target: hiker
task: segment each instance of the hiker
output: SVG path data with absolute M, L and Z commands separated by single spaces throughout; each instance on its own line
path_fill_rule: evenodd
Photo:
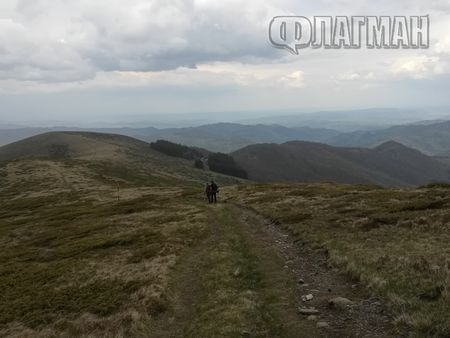
M 209 203 L 217 203 L 217 193 L 219 192 L 219 188 L 216 183 L 212 180 L 210 185 L 211 187 L 211 202 Z
M 205 193 L 207 197 L 209 203 L 212 203 L 212 188 L 210 184 L 208 183 L 206 183 L 205 189 Z

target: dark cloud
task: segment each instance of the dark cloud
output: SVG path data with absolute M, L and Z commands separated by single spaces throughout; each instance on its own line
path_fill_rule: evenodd
M 0 77 L 40 81 L 69 81 L 91 78 L 96 71 L 155 71 L 175 69 L 179 67 L 194 67 L 198 64 L 219 61 L 255 62 L 259 60 L 280 58 L 283 54 L 269 46 L 267 42 L 267 21 L 273 13 L 267 3 L 251 1 L 245 3 L 236 1 L 219 5 L 216 1 L 170 0 L 131 0 L 126 2 L 115 0 L 82 1 L 44 0 L 27 1 L 21 0 L 17 2 L 16 11 L 7 18 L 0 19 L 0 39 L 3 49 L 0 55 Z

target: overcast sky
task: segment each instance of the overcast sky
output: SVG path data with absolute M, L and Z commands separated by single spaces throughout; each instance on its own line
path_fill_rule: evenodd
M 123 119 L 156 114 L 195 112 L 272 111 L 392 107 L 439 106 L 450 105 L 450 2 L 446 0 L 355 1 L 345 0 L 284 0 L 280 1 L 262 0 L 94 0 L 0 0 L 0 120 L 52 120 Z M 390 15 L 423 15 L 430 14 L 431 28 L 430 48 L 426 50 L 333 50 L 315 49 L 303 50 L 297 56 L 272 47 L 268 39 L 268 26 L 272 17 L 279 15 Z

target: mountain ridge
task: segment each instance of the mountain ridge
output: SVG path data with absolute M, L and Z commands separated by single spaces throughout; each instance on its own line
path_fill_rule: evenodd
M 359 131 L 337 135 L 332 137 L 324 142 L 331 145 L 338 146 L 348 146 L 373 147 L 390 140 L 397 141 L 409 147 L 415 148 L 428 155 L 433 155 L 437 156 L 442 155 L 450 156 L 450 121 L 440 121 L 435 123 L 401 125 L 379 130 L 369 131 Z
M 307 127 L 297 128 L 289 128 L 277 125 L 265 125 L 261 124 L 253 125 L 247 125 L 232 123 L 214 123 L 195 127 L 173 128 L 159 129 L 151 127 L 139 128 L 94 128 L 90 129 L 80 128 L 61 127 L 49 128 L 27 128 L 0 130 L 0 145 L 8 144 L 24 138 L 38 135 L 46 132 L 59 131 L 80 131 L 119 134 L 139 139 L 146 142 L 153 142 L 159 139 L 164 139 L 172 142 L 184 144 L 193 147 L 198 147 L 207 149 L 211 151 L 224 152 L 230 152 L 251 144 L 266 142 L 275 142 L 280 143 L 295 139 L 318 141 L 322 141 L 338 134 L 336 131 L 323 128 L 311 128 Z
M 266 182 L 289 181 L 301 181 L 305 182 L 328 181 L 343 183 L 379 184 L 385 186 L 410 186 L 421 185 L 436 181 L 449 181 L 449 168 L 442 163 L 413 149 L 407 147 L 397 142 L 390 141 L 374 149 L 333 147 L 329 145 L 311 142 L 292 141 L 280 145 L 276 144 L 261 144 L 249 146 L 231 154 L 239 165 L 248 172 L 250 179 Z

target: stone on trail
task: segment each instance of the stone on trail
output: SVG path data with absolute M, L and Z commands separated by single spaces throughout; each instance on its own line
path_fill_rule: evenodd
M 317 309 L 313 308 L 300 308 L 298 309 L 300 314 L 306 315 L 310 316 L 308 315 L 316 315 L 320 313 Z
M 304 302 L 312 300 L 314 297 L 312 294 L 308 294 L 303 296 L 302 295 L 302 299 Z
M 251 337 L 251 332 L 246 330 L 242 330 L 241 333 L 242 337 Z
M 309 315 L 307 318 L 308 321 L 316 321 L 320 318 L 316 315 Z
M 354 305 L 354 302 L 346 298 L 342 297 L 335 297 L 329 300 L 329 307 L 333 307 L 337 308 L 344 309 L 350 306 Z
M 317 323 L 317 327 L 320 328 L 328 328 L 329 326 L 329 324 L 327 322 L 321 321 Z

